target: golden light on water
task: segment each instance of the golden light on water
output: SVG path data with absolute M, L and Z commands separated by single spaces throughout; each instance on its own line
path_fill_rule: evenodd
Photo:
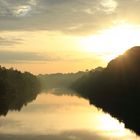
M 19 134 L 29 135 L 33 134 L 40 135 L 48 135 L 52 134 L 55 135 L 60 134 L 64 132 L 74 132 L 74 134 L 79 131 L 83 130 L 80 134 L 81 137 L 85 134 L 82 132 L 84 132 L 91 136 L 91 139 L 94 139 L 99 140 L 101 136 L 102 137 L 106 139 L 115 140 L 121 139 L 126 140 L 138 140 L 135 135 L 128 130 L 124 128 L 124 124 L 113 118 L 108 114 L 106 114 L 102 111 L 98 109 L 94 106 L 89 105 L 89 102 L 85 99 L 74 96 L 70 96 L 66 95 L 60 96 L 53 95 L 49 93 L 45 93 L 39 95 L 36 100 L 24 107 L 23 108 L 20 113 L 15 111 L 10 111 L 6 118 L 0 118 L 0 121 L 4 120 L 3 124 L 7 120 L 15 121 L 19 124 L 15 123 L 9 124 L 8 122 L 2 127 L 0 127 L 0 131 L 2 134 L 21 135 Z M 80 138 L 78 137 L 74 140 L 79 140 Z M 95 136 L 99 136 L 100 137 L 95 137 Z
M 108 133 L 111 134 L 115 136 L 124 136 L 129 134 L 129 132 L 125 129 L 125 125 L 117 120 L 118 119 L 113 118 L 108 114 L 101 114 L 98 119 L 100 120 L 98 121 L 102 124 L 98 127 L 100 128 L 100 126 L 102 130 L 106 132 L 110 132 Z
M 67 129 L 69 128 L 73 129 L 71 128 L 80 129 L 78 128 L 84 129 L 84 128 L 92 130 L 96 130 L 102 133 L 100 135 L 112 137 L 123 137 L 127 136 L 131 134 L 129 130 L 125 129 L 125 127 L 124 123 L 119 122 L 118 120 L 112 117 L 108 114 L 104 113 L 103 111 L 98 109 L 94 106 L 89 105 L 89 101 L 82 98 L 79 98 L 75 96 L 61 96 L 61 97 L 50 94 L 47 95 L 43 94 L 40 96 L 38 96 L 38 103 L 41 104 L 46 104 L 44 103 L 51 104 L 56 104 L 60 107 L 61 105 L 61 110 L 59 110 L 56 114 L 56 112 L 53 112 L 55 116 L 58 120 L 52 120 L 57 124 L 61 120 L 63 123 L 63 127 Z M 63 114 L 64 112 L 65 116 L 58 114 L 57 115 L 58 112 Z M 46 118 L 44 118 L 44 123 L 46 120 Z M 72 120 L 72 122 L 67 121 L 69 120 Z M 65 107 L 69 109 L 68 110 L 66 109 L 65 108 Z M 79 117 L 80 115 L 80 119 Z

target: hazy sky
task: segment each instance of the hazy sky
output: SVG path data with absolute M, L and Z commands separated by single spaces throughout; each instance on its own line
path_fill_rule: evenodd
M 140 45 L 140 20 L 139 16 L 140 10 L 140 0 L 0 0 L 0 64 L 7 67 L 11 67 L 12 66 L 20 70 L 24 71 L 24 70 L 32 72 L 36 74 L 41 73 L 68 72 L 89 69 L 99 66 L 106 66 L 107 62 L 114 57 L 123 52 L 127 49 L 135 45 Z

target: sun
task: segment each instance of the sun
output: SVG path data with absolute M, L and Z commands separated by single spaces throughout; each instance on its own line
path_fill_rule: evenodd
M 140 45 L 140 38 L 139 40 L 140 32 L 140 26 L 124 23 L 112 27 L 108 29 L 104 30 L 99 33 L 95 35 L 89 36 L 81 40 L 81 45 L 83 49 L 83 51 L 90 53 L 95 53 L 103 57 L 103 59 L 108 61 L 117 56 L 124 53 L 126 50 L 134 46 L 139 45 Z

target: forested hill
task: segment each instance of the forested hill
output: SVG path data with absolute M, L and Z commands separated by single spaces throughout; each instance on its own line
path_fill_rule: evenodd
M 93 104 L 98 107 L 103 109 L 103 111 L 110 113 L 112 116 L 125 123 L 126 128 L 128 128 L 140 135 L 140 108 L 139 110 L 140 104 L 140 47 L 133 47 L 127 51 L 122 55 L 121 55 L 109 62 L 108 66 L 102 71 L 94 73 L 89 73 L 88 76 L 85 76 L 77 80 L 71 87 L 76 91 L 83 97 L 88 99 L 89 100 L 91 104 Z
M 23 105 L 25 105 L 29 102 L 35 99 L 37 95 L 40 90 L 40 84 L 38 80 L 35 76 L 30 73 L 26 72 L 22 73 L 19 71 L 12 69 L 14 68 L 6 69 L 5 67 L 1 67 L 0 65 L 0 115 L 5 115 L 7 114 L 9 110 L 19 110 L 21 109 Z
M 59 88 L 63 89 L 65 88 L 69 88 L 72 83 L 73 83 L 78 79 L 87 73 L 89 72 L 87 71 L 80 71 L 76 73 L 64 73 L 66 74 L 61 73 L 49 74 L 41 75 L 43 74 L 38 75 L 38 78 L 41 84 L 42 90 L 45 91 L 52 89 L 56 89 Z

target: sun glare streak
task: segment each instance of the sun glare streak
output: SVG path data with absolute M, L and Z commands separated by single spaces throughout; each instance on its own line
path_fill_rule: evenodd
M 118 25 L 105 30 L 96 35 L 86 37 L 81 40 L 81 45 L 83 49 L 83 51 L 90 53 L 96 53 L 102 56 L 103 58 L 103 60 L 108 61 L 117 56 L 123 53 L 128 49 L 134 46 L 139 45 L 140 45 L 140 39 L 139 41 L 140 31 L 140 26 L 133 25 L 131 24 L 122 23 Z

